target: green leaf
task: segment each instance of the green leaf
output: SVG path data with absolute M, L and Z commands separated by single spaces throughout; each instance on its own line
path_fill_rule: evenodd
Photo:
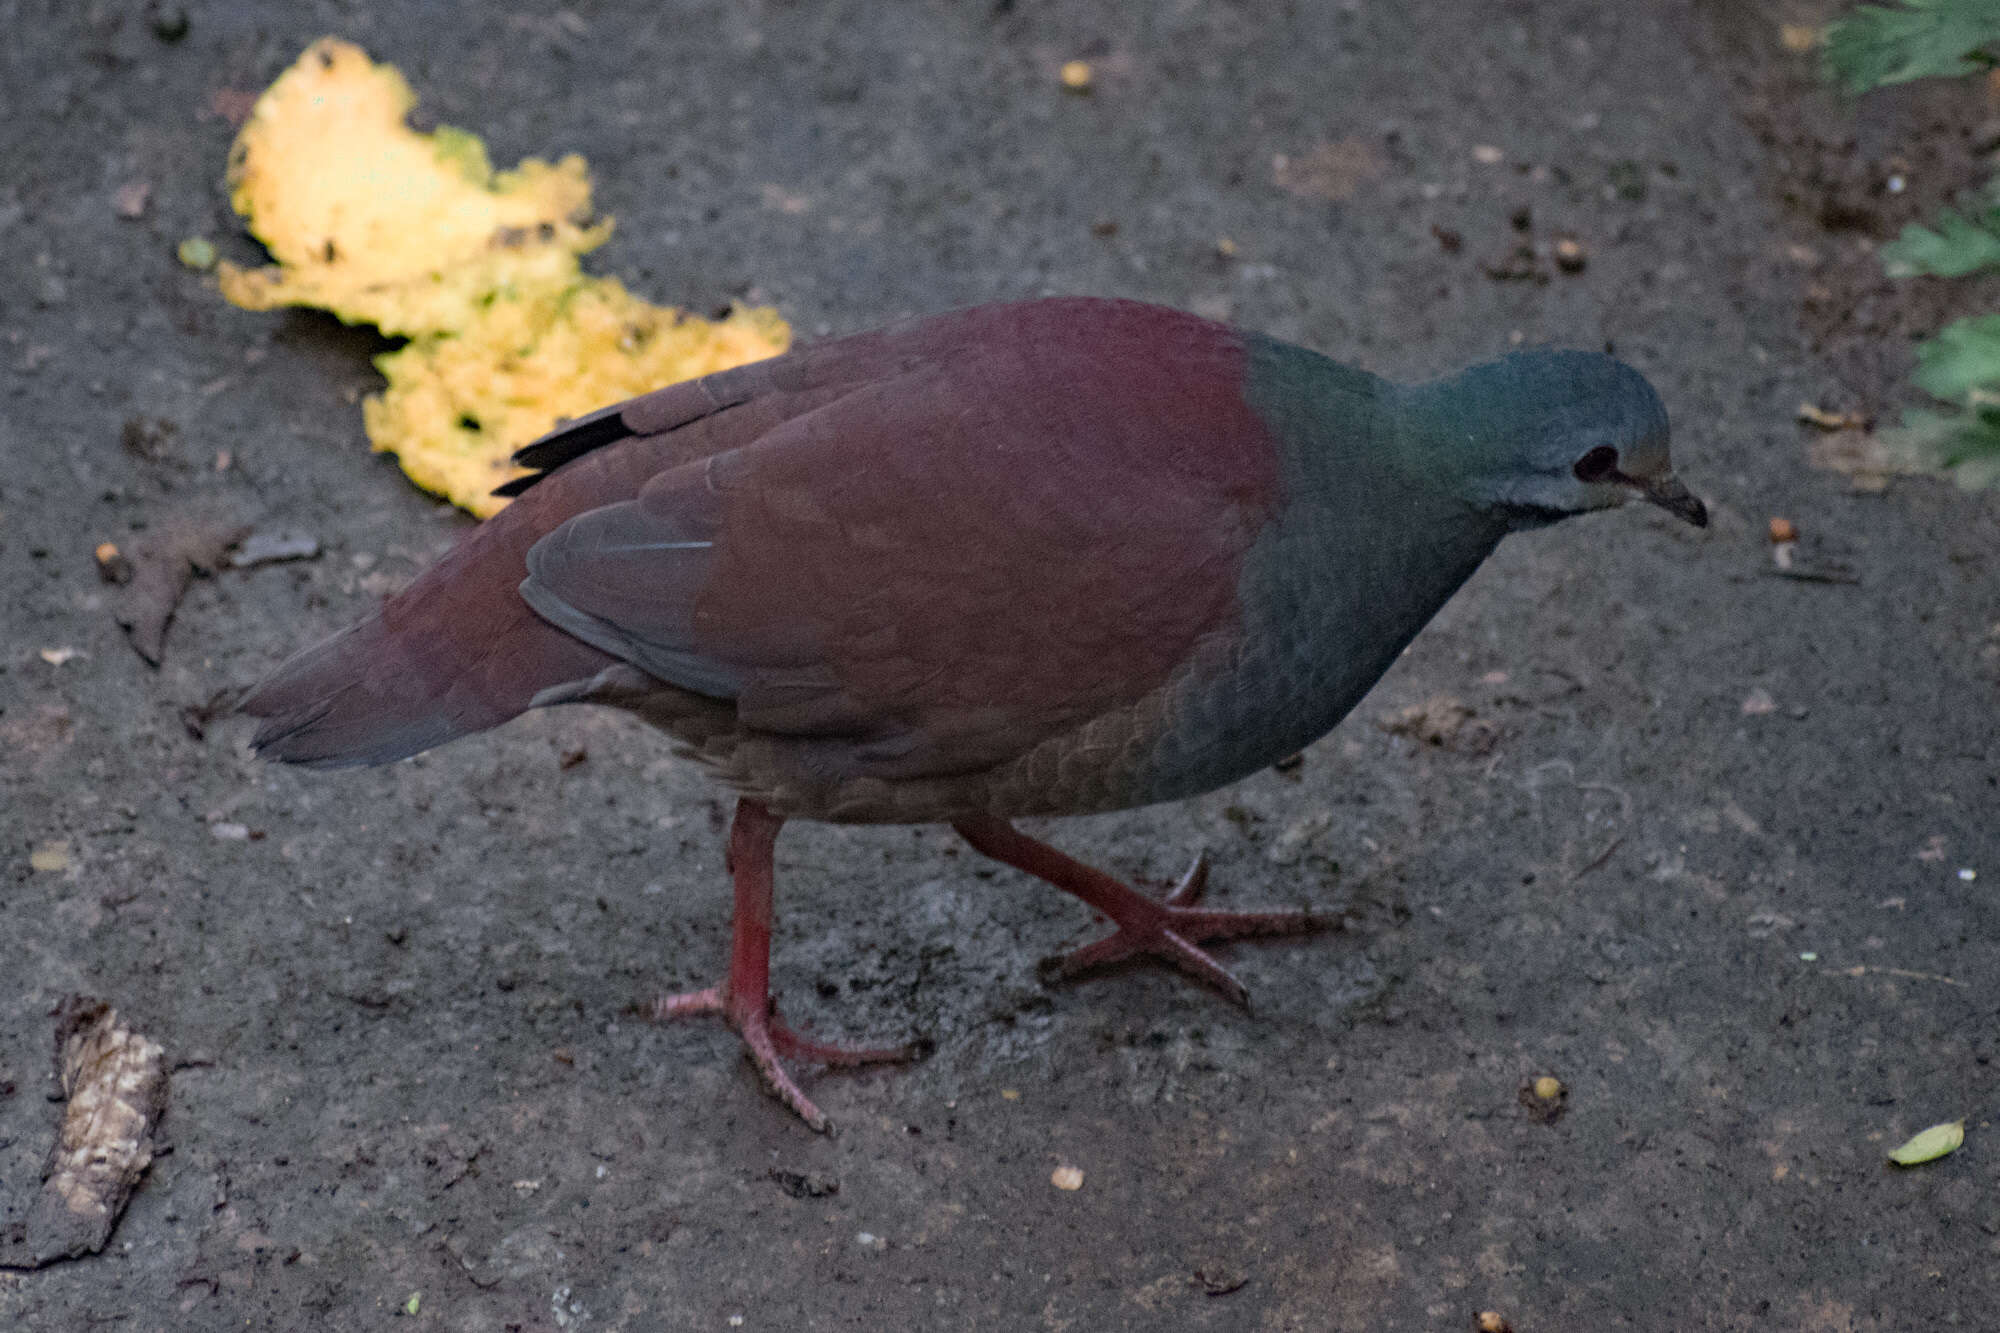
M 2000 484 L 2000 417 L 1988 409 L 1973 412 L 1910 411 L 1899 428 L 1882 432 L 1881 443 L 1891 458 L 1916 470 L 1949 473 L 1957 484 L 1968 490 Z
M 1960 277 L 1988 267 L 2000 266 L 2000 206 L 1976 218 L 1949 211 L 1939 215 L 1935 229 L 1912 223 L 1905 226 L 1899 237 L 1880 251 L 1885 269 L 1891 277 L 1925 276 Z
M 1917 1134 L 1888 1154 L 1889 1160 L 1901 1166 L 1912 1166 L 1935 1160 L 1951 1153 L 1964 1144 L 1964 1123 L 1963 1119 L 1933 1126 Z
M 217 253 L 214 244 L 202 236 L 192 236 L 181 241 L 176 251 L 179 261 L 186 267 L 200 271 L 206 271 L 213 268 L 217 261 Z
M 1974 73 L 1996 62 L 1983 48 L 2000 39 L 2000 0 L 1901 0 L 1901 6 L 1865 5 L 1828 28 L 1824 63 L 1830 77 L 1852 95 L 1880 86 L 1929 77 L 1950 77 Z
M 1961 401 L 1975 389 L 2000 385 L 2000 313 L 1957 320 L 1917 347 L 1918 368 L 1914 378 L 1918 386 L 1936 397 L 1954 402 Z

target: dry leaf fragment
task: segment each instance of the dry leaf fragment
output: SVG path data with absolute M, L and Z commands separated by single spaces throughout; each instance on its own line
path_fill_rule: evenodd
M 122 554 L 116 544 L 108 541 L 99 544 L 93 551 L 101 580 L 114 585 L 122 585 L 129 582 L 134 572 L 130 560 Z
M 1439 694 L 1420 704 L 1383 714 L 1377 723 L 1383 730 L 1460 754 L 1483 755 L 1493 750 L 1498 738 L 1498 729 L 1494 724 L 1477 718 L 1475 710 L 1454 696 Z
M 774 1166 L 767 1169 L 767 1176 L 786 1194 L 793 1198 L 823 1198 L 838 1194 L 840 1186 L 837 1178 L 814 1172 L 790 1170 Z
M 1964 1119 L 1932 1126 L 1915 1135 L 1888 1154 L 1889 1161 L 1901 1166 L 1913 1166 L 1942 1158 L 1962 1146 L 1964 1139 Z
M 100 1251 L 155 1153 L 154 1133 L 167 1102 L 168 1078 L 162 1047 L 122 1024 L 109 1004 L 74 995 L 59 1010 L 56 1038 L 57 1073 L 68 1104 L 43 1174 L 44 1184 L 21 1227 L 0 1242 L 0 1266 L 31 1268 Z
M 1811 51 L 1820 44 L 1822 37 L 1821 28 L 1807 24 L 1788 23 L 1780 25 L 1780 41 L 1786 51 L 1796 54 L 1803 54 Z
M 234 569 L 248 568 L 262 564 L 316 558 L 321 550 L 317 539 L 308 535 L 283 532 L 256 532 L 244 539 L 228 561 Z
M 147 181 L 132 181 L 118 188 L 114 196 L 114 208 L 120 217 L 130 220 L 142 218 L 146 212 L 152 187 Z
M 1273 158 L 1273 182 L 1280 188 L 1297 196 L 1341 202 L 1351 197 L 1366 183 L 1380 176 L 1386 168 L 1383 161 L 1368 141 L 1355 135 L 1337 141 L 1320 144 L 1297 158 L 1280 154 Z
M 1823 430 L 1834 431 L 1866 428 L 1868 422 L 1866 417 L 1857 412 L 1825 409 L 1809 402 L 1801 402 L 1796 410 L 1797 419 L 1802 423 L 1812 425 Z
M 150 535 L 134 561 L 135 574 L 118 617 L 136 651 L 150 666 L 158 667 L 162 659 L 165 635 L 179 601 L 197 570 L 205 572 L 218 568 L 227 550 L 244 536 L 248 527 L 237 523 L 212 519 L 182 518 L 163 527 L 156 535 Z

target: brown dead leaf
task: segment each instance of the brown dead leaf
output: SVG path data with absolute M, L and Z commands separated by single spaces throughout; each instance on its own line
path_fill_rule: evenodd
M 1869 423 L 1866 415 L 1853 411 L 1839 411 L 1823 408 L 1809 402 L 1801 402 L 1796 410 L 1797 421 L 1829 431 L 1865 429 Z
M 1208 1296 L 1217 1297 L 1233 1293 L 1244 1287 L 1250 1280 L 1249 1272 L 1230 1264 L 1211 1262 L 1195 1267 L 1190 1274 L 1190 1281 Z
M 131 181 L 119 187 L 114 195 L 114 208 L 119 217 L 131 220 L 141 219 L 146 213 L 152 188 L 148 181 Z
M 1822 42 L 1822 29 L 1809 24 L 1787 23 L 1779 26 L 1780 43 L 1787 52 L 1798 54 L 1810 53 Z
M 1385 713 L 1378 721 L 1378 726 L 1392 734 L 1405 736 L 1431 746 L 1469 755 L 1485 755 L 1493 749 L 1498 739 L 1498 729 L 1493 723 L 1477 718 L 1475 710 L 1453 695 L 1431 696 L 1421 704 Z
M 123 1025 L 109 1004 L 83 996 L 73 996 L 59 1009 L 55 1043 L 58 1076 L 68 1104 L 43 1173 L 43 1185 L 24 1222 L 0 1239 L 0 1267 L 33 1268 L 101 1251 L 126 1203 L 155 1154 L 154 1132 L 167 1104 L 168 1078 L 162 1047 Z
M 1855 491 L 1878 492 L 1886 488 L 1891 477 L 1912 472 L 1911 465 L 1894 455 L 1873 432 L 1855 429 L 1836 430 L 1810 442 L 1808 446 L 1808 459 L 1816 467 L 1846 475 Z
M 1385 169 L 1383 161 L 1367 141 L 1356 135 L 1319 145 L 1297 158 L 1277 154 L 1273 160 L 1273 181 L 1278 187 L 1298 196 L 1341 202 L 1353 196 L 1365 184 L 1379 177 Z
M 224 121 L 232 127 L 239 127 L 247 121 L 260 93 L 255 90 L 226 88 L 213 90 L 209 96 L 206 109 L 207 115 Z
M 1771 714 L 1777 711 L 1778 705 L 1770 692 L 1761 687 L 1755 687 L 1745 697 L 1740 705 L 1740 713 L 1745 716 L 1762 716 Z
M 162 660 L 165 635 L 179 601 L 197 571 L 206 573 L 220 566 L 226 551 L 248 532 L 248 525 L 217 518 L 187 517 L 170 522 L 148 536 L 132 558 L 134 574 L 117 617 L 135 649 L 148 665 L 157 668 Z

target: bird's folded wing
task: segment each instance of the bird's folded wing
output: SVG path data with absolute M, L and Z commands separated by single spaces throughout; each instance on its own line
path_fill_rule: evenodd
M 741 724 L 755 731 L 837 742 L 853 771 L 885 777 L 933 776 L 987 767 L 1102 713 L 1141 701 L 1239 630 L 1238 579 L 1244 554 L 1276 503 L 1272 447 L 1243 403 L 1236 349 L 1212 338 L 1161 363 L 1157 349 L 1136 345 L 1069 349 L 1047 339 L 958 346 L 837 393 L 739 447 L 662 470 L 633 498 L 579 513 L 533 546 L 522 593 L 539 614 L 578 637 L 679 687 L 735 702 Z M 754 394 L 732 411 L 756 413 Z

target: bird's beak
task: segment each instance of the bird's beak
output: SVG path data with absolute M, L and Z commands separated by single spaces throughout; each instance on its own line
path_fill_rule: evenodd
M 1640 492 L 1646 500 L 1659 506 L 1686 522 L 1699 528 L 1708 526 L 1707 506 L 1671 473 L 1664 473 L 1660 477 L 1636 481 Z

